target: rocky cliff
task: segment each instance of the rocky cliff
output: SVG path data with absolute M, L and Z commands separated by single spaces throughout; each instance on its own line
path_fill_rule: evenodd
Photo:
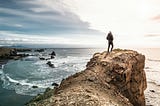
M 44 93 L 43 95 L 39 95 L 32 100 L 28 105 L 29 106 L 134 106 L 145 106 L 145 102 L 144 91 L 147 88 L 146 81 L 145 71 L 143 70 L 145 62 L 145 56 L 136 52 L 137 51 L 127 50 L 121 50 L 117 49 L 107 54 L 107 52 L 99 53 L 94 54 L 93 56 L 87 64 L 85 70 L 83 71 L 70 76 L 62 81 L 60 85 L 53 90 L 49 90 Z

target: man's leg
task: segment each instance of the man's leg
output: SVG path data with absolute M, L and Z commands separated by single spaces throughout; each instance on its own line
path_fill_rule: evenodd
M 110 43 L 108 41 L 108 52 L 109 54 Z
M 111 52 L 113 49 L 113 45 L 114 47 L 113 43 L 114 42 L 110 43 L 112 47 L 111 48 Z

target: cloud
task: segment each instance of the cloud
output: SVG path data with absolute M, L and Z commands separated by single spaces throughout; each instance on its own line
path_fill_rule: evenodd
M 33 44 L 40 44 L 44 45 L 45 44 L 54 45 L 52 46 L 57 45 L 63 45 L 62 48 L 65 45 L 75 45 L 94 46 L 96 45 L 97 46 L 101 45 L 101 43 L 104 42 L 100 39 L 98 38 L 102 38 L 98 36 L 94 36 L 90 37 L 92 36 L 80 35 L 82 34 L 75 36 L 77 37 L 69 35 L 67 35 L 71 37 L 64 37 L 63 35 L 59 36 L 52 36 L 50 35 L 46 36 L 36 35 L 34 34 L 29 36 L 26 34 L 18 34 L 13 32 L 7 31 L 0 31 L 0 45 L 16 45 Z M 91 39 L 93 40 L 88 40 Z
M 3 43 L 12 44 L 24 44 L 22 43 L 27 44 L 31 44 L 29 43 L 34 44 L 52 44 L 63 43 L 61 44 L 65 43 L 63 44 L 70 42 L 70 39 L 66 39 L 62 37 L 49 37 L 37 35 L 32 35 L 28 36 L 27 34 L 19 34 L 11 32 L 1 31 L 0 33 L 1 37 L 0 35 L 0 40 L 3 45 Z
M 69 8 L 61 1 L 57 0 L 10 0 L 0 1 L 0 2 L 0 15 L 1 13 L 0 19 L 1 31 L 18 31 L 23 33 L 36 34 L 65 34 L 63 33 L 72 34 L 82 34 L 86 33 L 87 34 L 91 34 L 95 33 L 100 34 L 100 32 L 99 31 L 90 29 L 90 24 L 87 22 L 82 21 L 77 15 L 71 12 Z

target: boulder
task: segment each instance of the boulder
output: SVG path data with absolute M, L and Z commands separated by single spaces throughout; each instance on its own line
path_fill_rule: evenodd
M 55 58 L 56 55 L 54 51 L 51 51 L 53 52 L 49 55 L 51 55 L 51 59 Z
M 48 67 L 55 68 L 54 64 L 51 63 L 51 61 L 48 61 L 46 64 L 50 66 Z
M 51 55 L 56 56 L 56 54 L 53 50 L 51 54 Z

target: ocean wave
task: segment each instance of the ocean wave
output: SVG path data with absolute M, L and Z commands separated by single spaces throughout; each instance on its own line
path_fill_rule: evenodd
M 54 66 L 58 66 L 56 67 L 66 64 L 79 64 L 77 63 L 81 64 L 85 64 L 89 59 L 88 57 L 78 57 L 72 56 L 68 56 L 64 58 L 57 58 L 50 60 L 50 61 L 56 65 Z
M 30 56 L 25 58 L 21 59 L 24 61 L 38 61 L 38 58 L 34 56 Z
M 38 94 L 39 93 L 40 93 L 44 92 L 47 87 L 53 88 L 52 83 L 53 83 L 53 79 L 42 80 L 38 81 L 29 81 L 28 79 L 22 80 L 16 80 L 10 77 L 9 75 L 5 74 L 2 79 L 3 83 L 2 86 L 7 89 L 11 90 L 15 90 L 15 92 L 19 94 L 26 95 L 34 96 Z M 37 86 L 39 88 L 33 88 L 33 86 Z M 56 80 L 55 82 L 57 83 Z

